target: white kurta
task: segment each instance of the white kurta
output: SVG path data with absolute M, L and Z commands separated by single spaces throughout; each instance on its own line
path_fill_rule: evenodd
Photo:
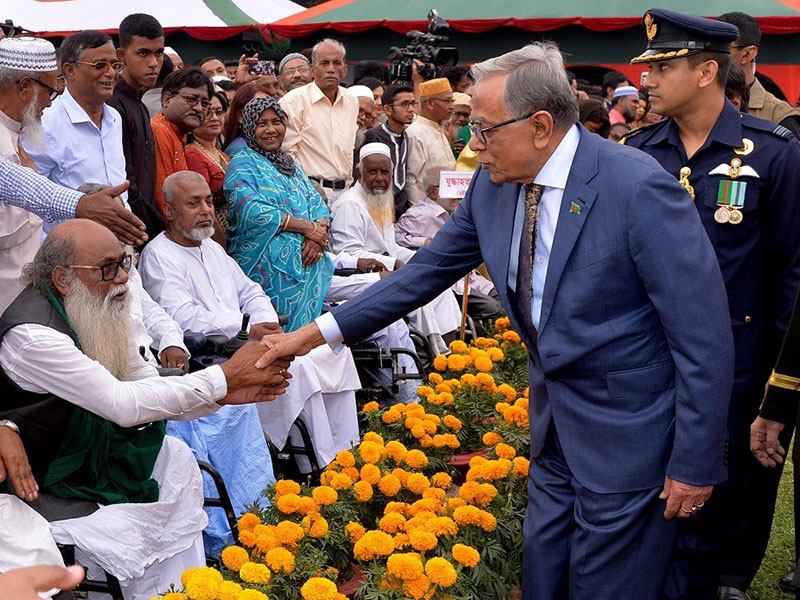
M 20 280 L 21 271 L 24 265 L 32 261 L 41 243 L 42 221 L 39 217 L 21 208 L 0 202 L 0 315 L 24 288 Z M 19 152 L 21 124 L 0 111 L 0 156 L 16 164 L 23 164 Z
M 423 189 L 422 181 L 426 171 L 435 168 L 441 168 L 447 170 L 453 170 L 455 166 L 455 159 L 447 137 L 441 130 L 440 124 L 419 115 L 406 129 L 409 145 L 406 189 L 409 201 L 413 204 L 420 202 L 426 195 L 427 191 Z
M 199 247 L 187 247 L 176 244 L 162 232 L 146 246 L 141 259 L 140 267 L 145 287 L 154 299 L 167 311 L 183 330 L 210 335 L 234 336 L 240 327 L 243 313 L 251 314 L 251 324 L 277 321 L 277 314 L 261 287 L 246 276 L 236 262 L 213 240 L 205 240 Z M 350 351 L 337 355 L 324 345 L 305 356 L 296 358 L 288 371 L 293 375 L 285 394 L 271 403 L 258 404 L 258 410 L 262 425 L 271 441 L 280 449 L 285 445 L 292 424 L 303 411 L 309 416 L 317 458 L 321 465 L 327 465 L 339 450 L 350 448 L 351 444 L 359 438 L 354 393 L 361 386 Z
M 381 231 L 375 223 L 369 213 L 361 184 L 357 183 L 340 197 L 331 209 L 332 219 L 329 246 L 334 253 L 347 253 L 360 258 L 373 258 L 383 263 L 388 270 L 393 270 L 396 259 L 405 263 L 413 257 L 415 252 L 396 244 L 393 225 L 389 222 Z M 458 303 L 450 291 L 446 291 L 425 306 L 411 313 L 408 318 L 426 337 L 435 334 L 441 335 L 460 328 L 461 312 Z

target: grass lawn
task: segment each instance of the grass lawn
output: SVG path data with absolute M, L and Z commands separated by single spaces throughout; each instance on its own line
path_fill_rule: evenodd
M 793 503 L 792 474 L 794 466 L 791 460 L 787 460 L 779 489 L 779 493 L 770 541 L 765 558 L 758 574 L 748 592 L 749 597 L 753 600 L 792 600 L 792 595 L 784 594 L 777 588 L 776 583 L 779 577 L 794 567 L 794 526 Z

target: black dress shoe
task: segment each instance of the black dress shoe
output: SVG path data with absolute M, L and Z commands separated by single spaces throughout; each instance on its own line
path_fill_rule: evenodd
M 731 587 L 726 586 L 718 587 L 718 600 L 749 600 L 749 598 L 745 592 L 739 589 Z
M 795 572 L 793 569 L 780 578 L 777 585 L 781 592 L 789 594 L 795 594 L 799 589 L 792 584 Z

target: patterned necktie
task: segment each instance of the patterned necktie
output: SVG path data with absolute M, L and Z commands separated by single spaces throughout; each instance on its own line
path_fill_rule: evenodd
M 537 237 L 537 217 L 539 203 L 545 186 L 534 184 L 525 184 L 525 208 L 519 253 L 517 291 L 517 307 L 522 318 L 522 322 L 530 332 L 535 333 L 535 328 L 532 321 L 532 297 L 533 271 L 536 241 Z

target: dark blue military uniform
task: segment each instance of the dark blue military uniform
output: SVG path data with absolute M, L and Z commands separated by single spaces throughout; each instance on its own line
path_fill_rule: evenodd
M 728 100 L 704 144 L 689 158 L 680 139 L 678 125 L 670 118 L 629 133 L 621 142 L 640 149 L 653 157 L 692 194 L 701 220 L 716 251 L 727 291 L 735 345 L 735 378 L 729 414 L 728 482 L 717 487 L 701 512 L 682 523 L 681 543 L 667 590 L 667 598 L 716 598 L 717 585 L 746 590 L 758 570 L 768 542 L 780 470 L 763 468 L 749 452 L 749 427 L 756 416 L 788 325 L 800 276 L 800 145 L 787 129 L 738 111 Z M 714 52 L 726 52 L 720 45 L 736 37 L 727 24 L 654 9 L 644 17 L 650 43 L 646 52 L 631 62 L 654 62 L 672 60 L 708 49 Z M 713 369 L 715 365 L 697 365 L 701 369 Z M 668 42 L 659 44 L 660 31 Z M 667 253 L 681 248 L 665 248 Z

